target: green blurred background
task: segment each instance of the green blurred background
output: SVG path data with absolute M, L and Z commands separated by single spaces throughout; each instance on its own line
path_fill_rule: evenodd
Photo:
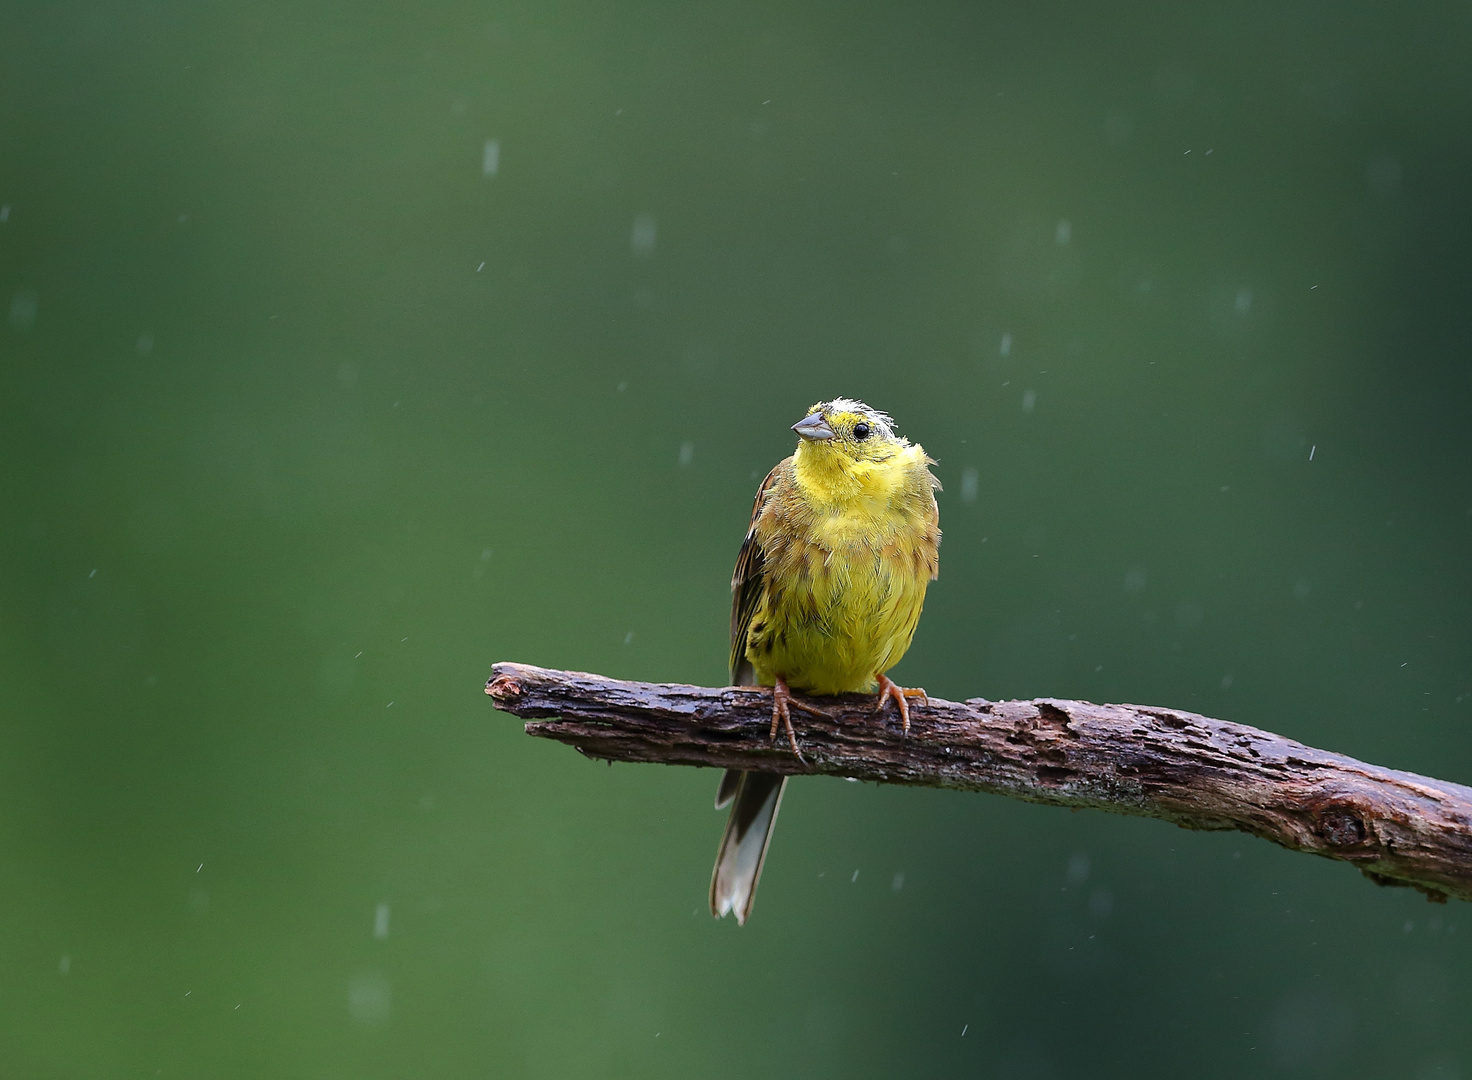
M 704 897 L 721 821 L 706 770 L 598 765 L 527 737 L 481 693 L 492 660 L 511 659 L 654 680 L 724 682 L 729 575 L 757 479 L 794 444 L 788 427 L 818 398 L 854 394 L 886 410 L 941 463 L 943 568 L 900 680 L 948 697 L 1045 695 L 1177 706 L 1264 727 L 1386 765 L 1472 783 L 1472 423 L 1472 14 L 1464 3 L 775 4 L 6 2 L 0 9 L 0 1054 L 8 1077 L 80 1077 L 1472 1077 L 1472 917 L 1257 840 L 974 795 L 805 780 L 791 788 L 751 925 L 713 924 Z

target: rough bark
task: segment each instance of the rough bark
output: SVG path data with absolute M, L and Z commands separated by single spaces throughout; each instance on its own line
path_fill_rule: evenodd
M 912 703 L 912 731 L 904 736 L 892 708 L 876 716 L 871 695 L 807 699 L 831 713 L 831 720 L 794 711 L 802 758 L 770 738 L 771 694 L 765 689 L 630 682 L 512 663 L 498 663 L 485 689 L 497 707 L 527 720 L 526 733 L 568 743 L 590 758 L 849 777 L 863 780 L 992 792 L 1035 802 L 1159 818 L 1193 829 L 1241 830 L 1293 849 L 1352 863 L 1377 883 L 1416 887 L 1433 900 L 1472 899 L 1472 788 L 1361 762 L 1261 730 L 1172 709 L 1051 699 Z

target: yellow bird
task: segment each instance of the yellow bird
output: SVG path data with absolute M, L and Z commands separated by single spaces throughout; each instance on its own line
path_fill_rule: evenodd
M 908 696 L 924 697 L 923 690 L 902 690 L 884 674 L 903 657 L 913 639 L 929 581 L 937 578 L 940 532 L 934 491 L 940 487 L 924 449 L 895 434 L 890 417 L 855 400 L 840 398 L 813 406 L 793 428 L 800 438 L 795 454 L 779 463 L 761 484 L 732 580 L 731 683 L 773 687 L 772 738 L 783 727 L 795 753 L 799 750 L 789 713 L 792 708 L 827 715 L 793 698 L 792 689 L 819 695 L 878 690 L 877 711 L 894 700 L 906 733 L 909 729 Z M 713 872 L 709 902 L 716 917 L 733 912 L 741 925 L 748 917 L 785 786 L 785 776 L 728 769 L 715 796 L 718 809 L 734 801 Z

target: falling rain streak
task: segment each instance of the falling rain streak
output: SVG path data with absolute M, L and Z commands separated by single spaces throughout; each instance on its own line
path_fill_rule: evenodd
M 631 231 L 630 245 L 632 253 L 637 257 L 647 257 L 654 253 L 657 236 L 657 223 L 655 217 L 648 213 L 641 213 L 634 218 Z

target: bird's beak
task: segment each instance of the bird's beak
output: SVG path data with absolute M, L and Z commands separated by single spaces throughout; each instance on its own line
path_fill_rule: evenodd
M 814 413 L 793 425 L 792 429 L 804 439 L 816 441 L 825 441 L 835 438 L 835 433 L 820 414 Z

